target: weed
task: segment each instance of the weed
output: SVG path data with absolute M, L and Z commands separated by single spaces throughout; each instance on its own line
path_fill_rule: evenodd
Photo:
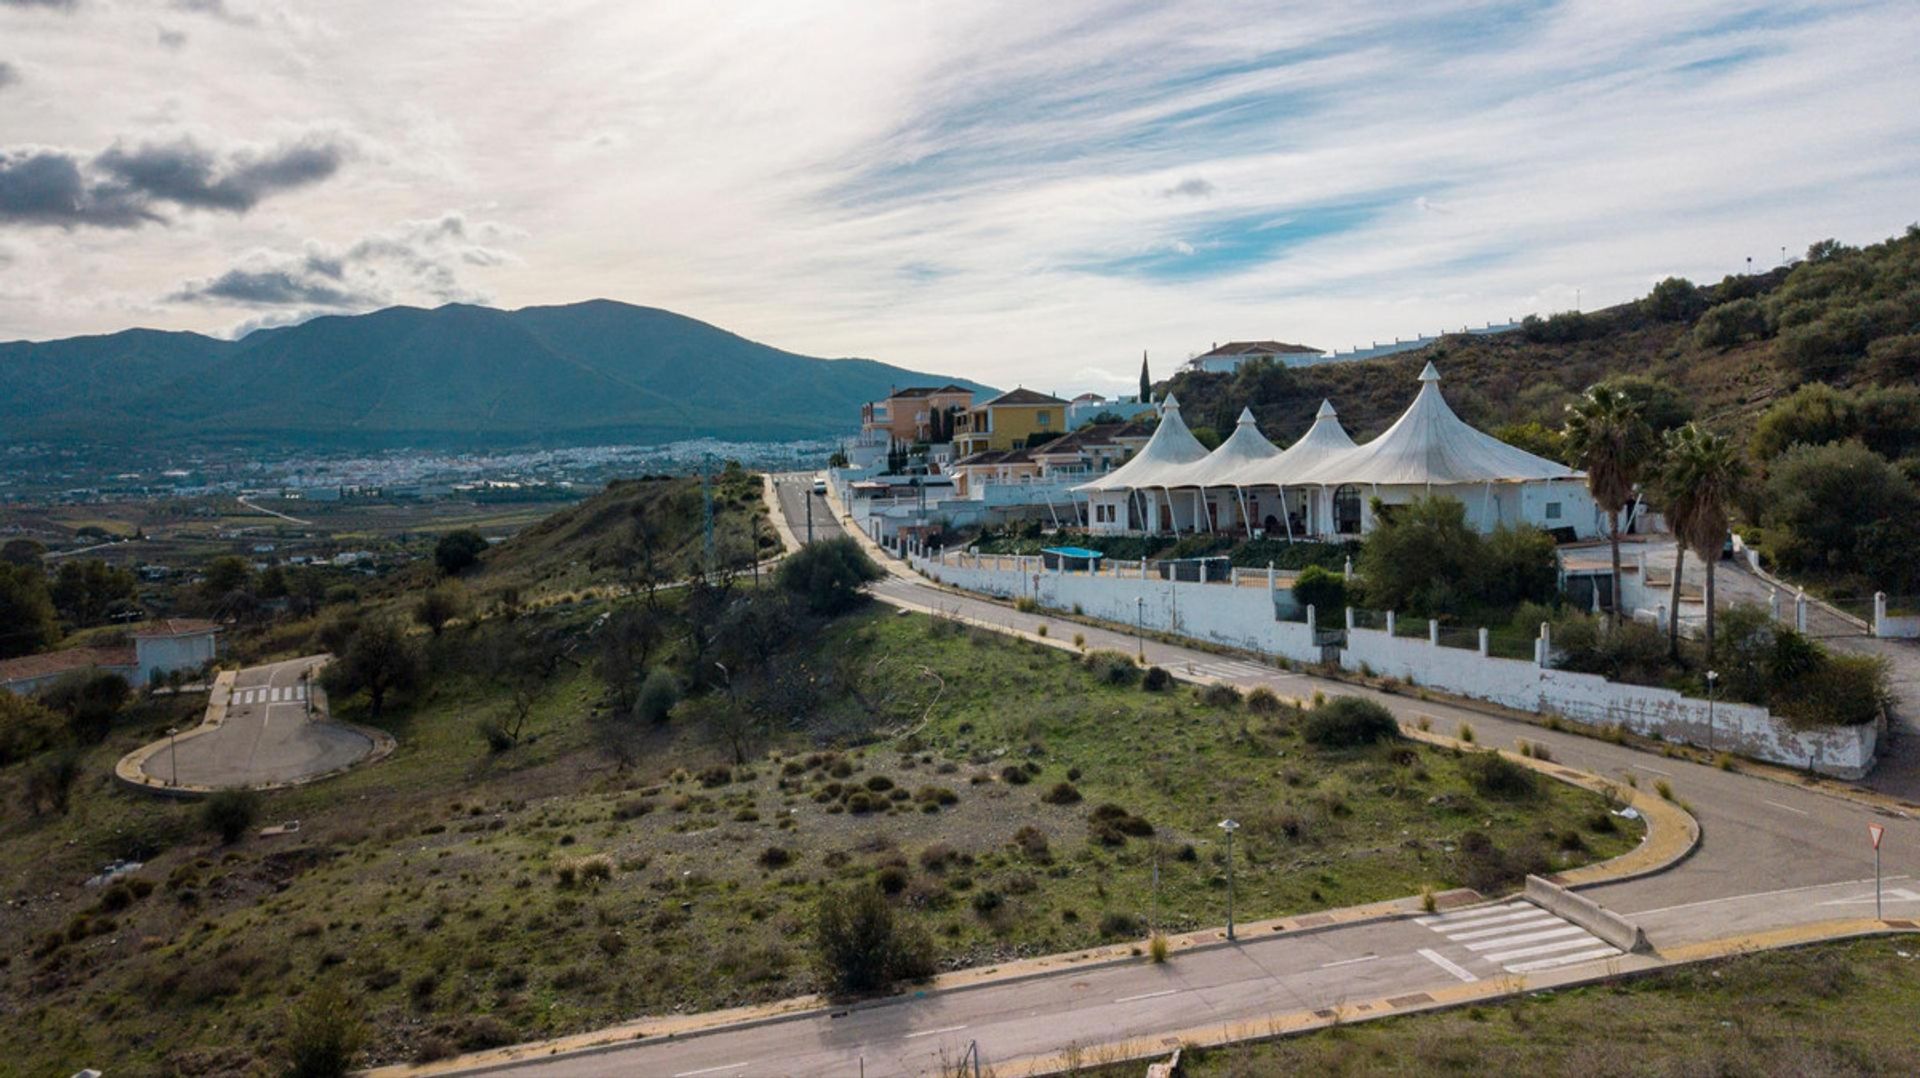
M 1148 955 L 1151 961 L 1156 964 L 1163 964 L 1168 961 L 1170 954 L 1170 943 L 1164 934 L 1157 932 L 1150 938 L 1148 946 Z
M 1663 799 L 1670 801 L 1674 800 L 1674 794 L 1672 786 L 1665 778 L 1656 780 L 1655 785 L 1655 789 L 1658 795 Z
M 1471 725 L 1465 722 L 1460 722 L 1456 731 L 1456 739 L 1464 743 L 1471 744 L 1475 742 L 1475 733 Z

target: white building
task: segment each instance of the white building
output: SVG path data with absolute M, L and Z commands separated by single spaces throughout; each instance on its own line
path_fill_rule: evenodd
M 1179 369 L 1185 373 L 1231 373 L 1246 363 L 1258 360 L 1267 360 L 1286 366 L 1303 366 L 1321 362 L 1326 354 L 1322 350 L 1311 346 L 1270 341 L 1237 341 L 1214 345 L 1211 350 L 1188 360 Z
M 219 627 L 215 622 L 184 619 L 164 619 L 146 624 L 132 632 L 133 647 L 87 647 L 64 649 L 0 661 L 0 688 L 25 696 L 49 687 L 64 676 L 81 671 L 96 671 L 118 675 L 136 688 L 178 670 L 191 672 L 200 670 L 216 656 Z
M 1423 387 L 1407 410 L 1379 438 L 1355 446 L 1340 427 L 1331 403 L 1324 403 L 1312 428 L 1290 450 L 1274 453 L 1244 410 L 1236 434 L 1210 455 L 1190 436 L 1172 398 L 1165 403 L 1160 431 L 1134 462 L 1080 488 L 1092 505 L 1092 530 L 1106 533 L 1238 531 L 1247 534 L 1322 539 L 1360 536 L 1373 528 L 1375 499 L 1386 509 L 1429 496 L 1448 496 L 1464 503 L 1470 524 L 1486 532 L 1502 525 L 1528 524 L 1584 539 L 1605 535 L 1605 521 L 1587 490 L 1583 474 L 1495 439 L 1460 420 L 1440 395 L 1438 372 L 1430 362 L 1419 377 Z

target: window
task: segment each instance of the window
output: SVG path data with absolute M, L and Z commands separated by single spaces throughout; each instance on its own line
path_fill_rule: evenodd
M 1562 516 L 1562 502 L 1546 502 L 1545 509 L 1545 518 L 1549 520 L 1559 520 Z
M 1043 428 L 1050 426 L 1051 412 L 1043 410 L 1038 413 L 1037 424 Z
M 1335 490 L 1332 501 L 1332 507 L 1336 534 L 1359 534 L 1361 529 L 1362 509 L 1361 489 L 1353 485 L 1343 485 Z

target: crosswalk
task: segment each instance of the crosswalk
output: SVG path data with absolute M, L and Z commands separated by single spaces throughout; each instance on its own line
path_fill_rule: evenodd
M 289 687 L 276 687 L 266 686 L 234 689 L 230 698 L 230 703 L 237 706 L 245 706 L 276 703 L 297 703 L 306 700 L 307 690 L 303 684 Z
M 1238 680 L 1273 677 L 1281 673 L 1275 669 L 1249 661 L 1223 659 L 1214 661 L 1184 663 L 1182 669 L 1211 677 L 1229 680 Z
M 1415 920 L 1471 953 L 1473 957 L 1511 973 L 1530 973 L 1614 956 L 1624 953 L 1577 925 L 1528 902 L 1516 901 L 1497 906 L 1481 907 L 1419 918 Z

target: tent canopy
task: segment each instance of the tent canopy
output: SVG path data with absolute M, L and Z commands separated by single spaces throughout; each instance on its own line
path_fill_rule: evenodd
M 1178 476 L 1184 470 L 1208 457 L 1209 452 L 1191 433 L 1181 417 L 1177 400 L 1170 393 L 1160 407 L 1161 420 L 1153 435 L 1135 456 L 1120 467 L 1092 481 L 1073 488 L 1075 492 L 1086 493 L 1179 485 Z
M 1204 459 L 1183 471 L 1176 485 L 1209 487 L 1236 485 L 1234 476 L 1253 466 L 1269 463 L 1282 454 L 1261 432 L 1249 408 L 1243 408 L 1232 435 Z

